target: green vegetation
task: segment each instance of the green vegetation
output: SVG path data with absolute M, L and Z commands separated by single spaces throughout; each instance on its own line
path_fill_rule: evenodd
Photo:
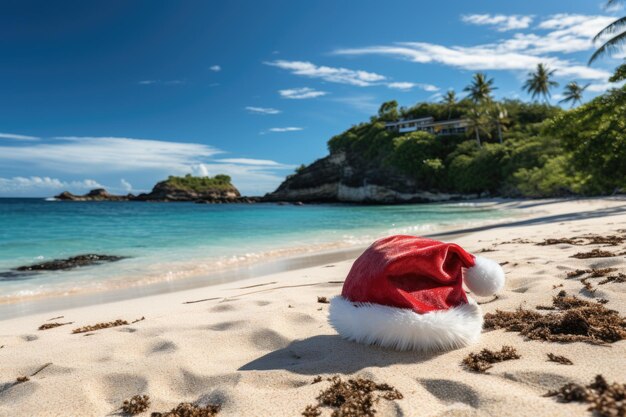
M 231 177 L 227 175 L 217 175 L 213 177 L 198 177 L 188 174 L 183 177 L 173 176 L 169 176 L 164 184 L 169 185 L 178 189 L 197 192 L 204 192 L 214 190 L 227 190 L 233 188 L 231 181 Z
M 570 110 L 565 110 L 547 103 L 551 88 L 557 86 L 552 80 L 552 70 L 541 64 L 536 72 L 531 74 L 525 87 L 533 97 L 544 97 L 546 101 L 529 103 L 516 100 L 495 101 L 491 96 L 495 81 L 482 74 L 476 74 L 467 89 L 468 97 L 458 100 L 454 92 L 448 92 L 440 103 L 419 103 L 409 108 L 399 108 L 395 101 L 383 103 L 377 116 L 372 117 L 369 123 L 359 124 L 330 139 L 328 146 L 330 153 L 345 152 L 368 166 L 386 168 L 397 171 L 415 182 L 419 188 L 434 191 L 461 193 L 489 193 L 493 195 L 539 197 L 581 194 L 586 195 L 609 194 L 626 187 L 626 86 L 613 89 L 588 103 Z M 438 120 L 465 118 L 468 123 L 467 134 L 437 136 L 426 132 L 401 133 L 385 129 L 385 121 L 416 118 L 430 116 Z M 574 105 L 581 102 L 585 88 L 572 81 L 566 88 L 565 101 Z M 626 76 L 626 67 L 619 67 L 614 78 Z

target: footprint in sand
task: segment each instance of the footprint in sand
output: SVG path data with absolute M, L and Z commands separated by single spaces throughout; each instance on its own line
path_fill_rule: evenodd
M 202 375 L 187 369 L 182 369 L 182 379 L 175 378 L 175 384 L 172 384 L 172 389 L 182 395 L 192 395 L 194 396 L 204 394 L 212 387 L 230 388 L 238 384 L 241 378 L 241 375 L 236 373 L 232 373 L 208 376 Z
M 223 322 L 208 326 L 207 329 L 215 331 L 224 331 L 234 329 L 241 328 L 245 325 L 245 321 L 226 321 L 228 322 Z
M 560 375 L 545 372 L 523 371 L 517 371 L 515 372 L 506 372 L 501 376 L 506 379 L 517 382 L 538 390 L 539 391 L 544 392 L 557 389 L 569 382 L 572 382 L 567 378 Z
M 236 310 L 236 307 L 232 305 L 228 304 L 220 304 L 216 306 L 215 306 L 210 309 L 211 312 L 224 312 Z
M 39 337 L 35 335 L 23 335 L 22 338 L 25 341 L 29 342 L 34 341 L 39 339 Z
M 316 323 L 316 319 L 312 316 L 308 314 L 295 312 L 296 313 L 289 313 L 286 317 L 289 321 L 295 324 L 305 324 Z
M 250 336 L 250 341 L 257 349 L 266 350 L 275 350 L 283 348 L 289 345 L 290 341 L 281 335 L 274 331 L 269 329 L 265 329 L 254 332 Z
M 126 373 L 116 373 L 105 376 L 103 386 L 103 392 L 106 399 L 108 402 L 116 404 L 128 397 L 129 393 L 138 394 L 146 392 L 148 385 L 147 379 L 143 377 Z
M 150 347 L 150 353 L 170 353 L 174 352 L 179 349 L 178 348 L 176 344 L 170 341 L 165 340 L 157 342 Z
M 477 392 L 471 386 L 455 381 L 443 379 L 423 379 L 418 380 L 424 387 L 430 393 L 445 404 L 462 403 L 466 404 L 472 407 L 477 408 L 480 404 L 480 398 Z

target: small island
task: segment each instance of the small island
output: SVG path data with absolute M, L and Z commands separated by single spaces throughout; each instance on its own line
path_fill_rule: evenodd
M 231 176 L 219 174 L 213 177 L 197 177 L 189 174 L 183 177 L 177 176 L 169 176 L 167 180 L 162 181 L 156 184 L 150 193 L 119 195 L 114 195 L 103 189 L 95 189 L 84 195 L 75 195 L 66 191 L 56 196 L 55 199 L 63 201 L 137 201 L 160 202 L 191 202 L 211 204 L 232 203 L 252 203 L 260 201 L 258 197 L 243 197 L 238 190 L 231 182 Z

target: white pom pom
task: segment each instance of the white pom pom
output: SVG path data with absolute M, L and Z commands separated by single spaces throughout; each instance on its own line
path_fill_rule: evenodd
M 468 268 L 465 272 L 465 284 L 470 291 L 479 296 L 489 296 L 495 294 L 503 288 L 505 281 L 505 275 L 501 266 L 495 261 L 483 257 L 475 256 L 475 266 Z

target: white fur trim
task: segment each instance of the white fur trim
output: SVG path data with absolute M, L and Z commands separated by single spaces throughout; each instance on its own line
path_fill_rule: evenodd
M 329 312 L 329 322 L 343 338 L 365 344 L 375 344 L 400 350 L 419 350 L 424 351 L 447 350 L 462 347 L 478 341 L 482 329 L 483 319 L 480 307 L 471 299 L 469 303 L 451 309 L 435 311 L 423 314 L 419 314 L 410 309 L 398 308 L 371 303 L 362 303 L 352 302 L 340 296 L 336 296 L 331 300 Z
M 497 293 L 504 287 L 505 279 L 505 274 L 501 266 L 495 261 L 483 257 L 475 256 L 475 266 L 469 268 L 465 271 L 464 278 L 465 283 L 468 289 L 478 296 L 489 296 Z

